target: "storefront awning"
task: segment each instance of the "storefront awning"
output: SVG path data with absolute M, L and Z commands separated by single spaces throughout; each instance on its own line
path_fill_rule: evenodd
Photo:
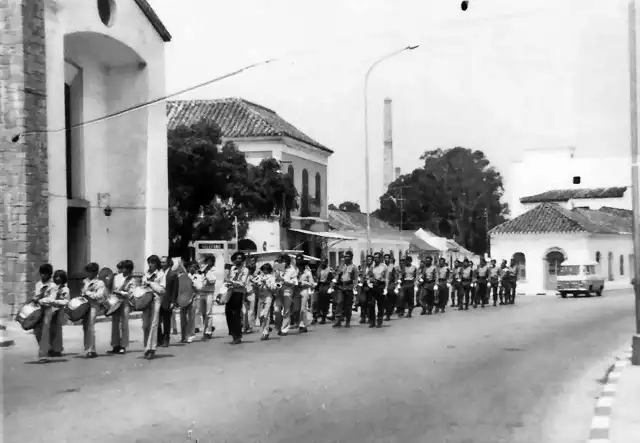
M 347 237 L 342 235 L 329 232 L 318 232 L 299 229 L 289 229 L 289 231 L 308 235 L 326 239 L 335 240 L 356 240 L 356 237 Z

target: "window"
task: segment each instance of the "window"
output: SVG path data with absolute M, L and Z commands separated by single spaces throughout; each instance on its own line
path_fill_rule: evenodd
M 524 253 L 519 252 L 514 254 L 512 258 L 515 259 L 518 265 L 518 274 L 519 272 L 518 278 L 522 280 L 526 280 L 526 258 Z
M 304 217 L 309 216 L 309 186 L 309 175 L 307 169 L 303 169 L 302 176 L 302 189 L 301 204 L 302 202 L 301 215 Z
M 601 255 L 600 251 L 597 251 L 595 257 L 595 261 L 598 263 L 600 263 L 601 259 Z
M 624 255 L 621 254 L 619 258 L 620 276 L 624 276 Z
M 315 176 L 315 196 L 316 204 L 321 206 L 322 204 L 322 181 L 320 173 L 318 171 Z
M 581 177 L 579 176 L 574 176 L 573 179 L 573 184 L 575 185 L 579 185 L 581 182 Z
M 287 172 L 287 173 L 294 184 L 295 184 L 294 179 L 294 169 L 292 165 L 289 165 Z
M 580 266 L 578 265 L 564 265 L 562 266 L 561 266 L 558 272 L 559 277 L 560 276 L 575 276 L 579 275 L 580 270 Z
M 585 275 L 593 275 L 596 273 L 595 266 L 593 265 L 586 265 L 583 267 L 583 271 Z

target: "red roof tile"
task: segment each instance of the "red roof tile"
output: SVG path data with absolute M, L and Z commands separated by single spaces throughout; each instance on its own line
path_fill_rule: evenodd
M 591 199 L 614 198 L 619 198 L 623 197 L 627 187 L 610 187 L 608 188 L 576 189 L 551 190 L 540 194 L 524 197 L 519 200 L 522 204 L 532 203 L 555 202 L 565 202 L 574 199 Z
M 170 130 L 182 125 L 191 125 L 202 119 L 207 119 L 217 124 L 221 129 L 223 137 L 228 138 L 277 137 L 286 136 L 305 143 L 329 153 L 333 153 L 333 151 L 314 140 L 278 115 L 275 111 L 254 103 L 238 98 L 226 98 L 210 100 L 191 100 L 167 101 L 168 130 Z
M 533 234 L 556 233 L 583 233 L 606 234 L 624 234 L 630 232 L 631 221 L 608 212 L 582 209 L 567 210 L 554 203 L 542 203 L 529 211 L 492 229 L 490 234 Z

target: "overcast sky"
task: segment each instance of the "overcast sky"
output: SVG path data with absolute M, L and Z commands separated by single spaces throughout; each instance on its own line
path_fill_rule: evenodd
M 380 56 L 409 44 L 421 44 L 419 49 L 386 61 L 371 76 L 369 96 L 370 140 L 372 180 L 372 208 L 377 207 L 382 188 L 382 113 L 384 97 L 392 97 L 395 165 L 407 173 L 419 164 L 419 155 L 429 148 L 461 146 L 483 150 L 492 162 L 508 177 L 509 164 L 520 157 L 524 149 L 538 147 L 576 146 L 578 156 L 625 155 L 628 151 L 628 84 L 626 0 L 473 0 L 467 13 L 460 12 L 460 0 L 150 0 L 174 39 L 167 46 L 167 87 L 169 94 L 249 64 L 278 56 L 281 60 L 179 97 L 204 99 L 237 96 L 267 106 L 315 139 L 334 150 L 329 169 L 329 202 L 356 200 L 364 206 L 364 167 L 363 88 L 366 69 Z

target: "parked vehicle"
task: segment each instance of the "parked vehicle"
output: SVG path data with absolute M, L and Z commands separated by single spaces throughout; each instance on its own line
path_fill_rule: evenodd
M 599 270 L 599 265 L 595 262 L 564 262 L 558 271 L 557 280 L 557 290 L 564 299 L 570 294 L 575 297 L 579 294 L 583 294 L 587 296 L 594 294 L 601 297 L 604 287 L 605 277 Z

